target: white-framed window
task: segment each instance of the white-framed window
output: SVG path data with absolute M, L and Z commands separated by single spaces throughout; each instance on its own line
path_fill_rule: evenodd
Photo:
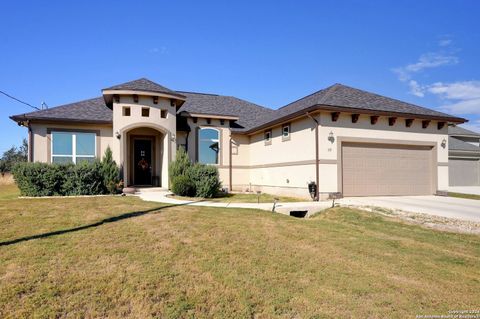
M 83 161 L 94 161 L 96 155 L 96 134 L 89 132 L 77 132 L 55 131 L 51 131 L 51 162 L 60 164 L 65 163 L 79 163 Z
M 219 164 L 220 143 L 219 142 L 219 130 L 211 128 L 202 128 L 199 130 L 198 149 L 198 162 L 205 164 Z
M 270 145 L 272 141 L 272 131 L 270 130 L 264 132 L 264 137 L 265 145 Z
M 286 141 L 290 140 L 290 124 L 284 124 L 282 127 L 282 141 Z

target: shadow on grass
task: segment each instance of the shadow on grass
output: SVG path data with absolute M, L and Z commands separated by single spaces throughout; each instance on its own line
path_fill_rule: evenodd
M 157 211 L 168 208 L 186 205 L 189 204 L 174 204 L 172 205 L 162 206 L 154 208 L 148 210 L 138 211 L 126 213 L 120 215 L 107 218 L 94 223 L 72 228 L 54 231 L 46 233 L 23 237 L 7 241 L 0 242 L 0 246 L 7 246 L 18 243 L 32 240 L 46 238 L 67 233 L 75 232 L 95 227 L 101 226 L 101 225 L 115 222 L 127 219 L 141 216 Z

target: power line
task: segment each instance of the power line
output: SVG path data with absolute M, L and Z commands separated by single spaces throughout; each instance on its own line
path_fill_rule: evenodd
M 16 101 L 26 105 L 37 110 L 40 110 L 40 108 L 34 106 L 17 98 L 14 97 L 2 91 L 0 91 L 0 93 Z

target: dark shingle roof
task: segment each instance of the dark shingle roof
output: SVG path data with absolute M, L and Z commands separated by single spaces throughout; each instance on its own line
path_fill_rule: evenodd
M 308 110 L 312 110 L 316 108 L 325 108 L 356 112 L 365 111 L 414 116 L 442 119 L 446 121 L 461 122 L 466 120 L 397 100 L 338 84 L 332 86 L 314 93 L 287 105 L 277 110 L 273 110 L 235 97 L 210 94 L 174 91 L 143 78 L 111 87 L 104 90 L 136 90 L 156 92 L 169 94 L 187 99 L 178 111 L 213 115 L 236 116 L 240 119 L 234 123 L 233 131 L 244 132 L 252 132 L 276 123 L 304 113 Z M 16 121 L 27 119 L 39 120 L 78 121 L 97 123 L 112 123 L 112 111 L 106 106 L 103 97 L 92 99 L 35 112 L 10 117 Z
M 356 110 L 366 110 L 375 112 L 383 112 L 414 115 L 418 116 L 435 117 L 449 119 L 457 119 L 459 122 L 464 120 L 453 116 L 426 108 L 387 97 L 339 84 L 336 84 L 325 89 L 316 92 L 278 109 L 272 121 L 297 113 L 314 106 L 326 106 Z
M 207 94 L 187 92 L 179 92 L 187 97 L 185 102 L 179 110 L 179 112 L 198 113 L 205 114 L 231 116 L 236 116 L 240 118 L 236 122 L 236 126 L 231 129 L 235 131 L 245 131 L 251 129 L 260 124 L 267 119 L 273 116 L 275 111 L 238 98 L 230 96 L 226 96 L 211 94 Z
M 103 97 L 98 97 L 82 101 L 33 112 L 11 116 L 10 118 L 16 121 L 20 121 L 25 119 L 38 120 L 69 121 L 80 122 L 105 123 L 112 123 L 112 110 L 107 107 Z
M 449 144 L 449 150 L 457 150 L 466 151 L 479 152 L 480 154 L 480 147 L 465 142 L 456 138 L 449 136 L 449 140 L 448 138 Z
M 177 96 L 184 97 L 177 92 L 156 83 L 145 78 L 141 78 L 136 80 L 117 85 L 103 89 L 106 90 L 133 90 L 153 92 L 169 94 Z
M 448 134 L 452 136 L 466 136 L 479 137 L 480 139 L 480 133 L 478 133 L 471 131 L 459 126 L 452 126 L 448 128 Z

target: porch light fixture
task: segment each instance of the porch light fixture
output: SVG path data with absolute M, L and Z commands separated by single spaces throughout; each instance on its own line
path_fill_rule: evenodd
M 115 131 L 115 135 L 117 139 L 120 139 L 121 138 L 121 134 L 117 131 L 116 133 Z
M 175 134 L 171 134 L 171 141 L 174 142 L 176 141 L 176 135 Z
M 335 134 L 331 131 L 328 136 L 328 141 L 329 141 L 333 144 L 335 140 L 334 135 Z
M 447 148 L 446 147 L 447 142 L 445 138 L 444 138 L 441 143 L 441 147 L 443 148 Z

